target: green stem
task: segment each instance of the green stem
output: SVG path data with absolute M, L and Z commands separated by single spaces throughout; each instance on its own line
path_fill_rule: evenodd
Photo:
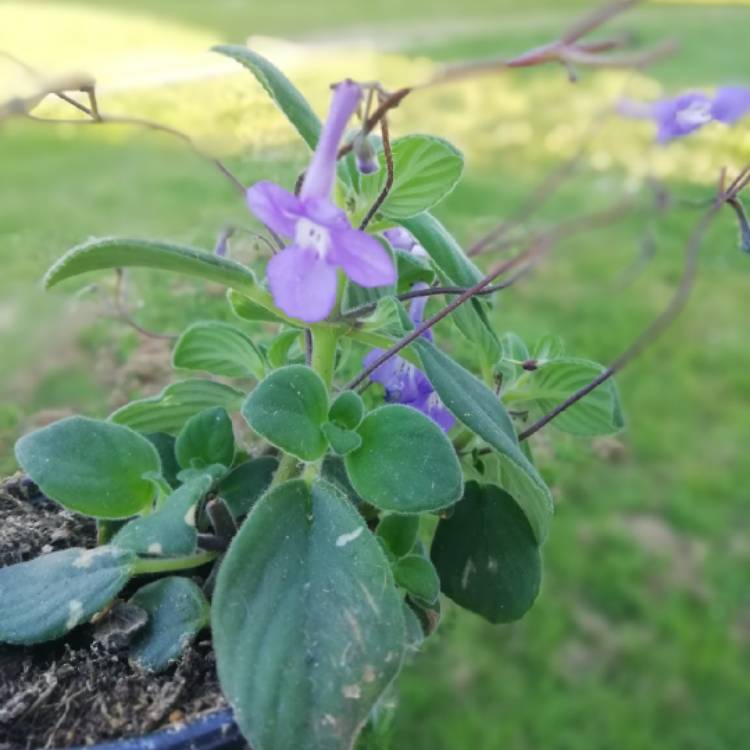
M 283 454 L 280 461 L 272 482 L 272 486 L 276 486 L 293 477 L 297 471 L 298 459 L 290 454 Z
M 136 575 L 149 574 L 183 570 L 198 567 L 212 561 L 218 556 L 218 552 L 201 552 L 193 555 L 173 558 L 140 558 L 136 561 L 133 573 Z
M 327 390 L 331 387 L 333 380 L 336 352 L 338 337 L 338 332 L 335 328 L 324 326 L 312 326 L 310 330 L 312 334 L 312 367 L 325 383 Z

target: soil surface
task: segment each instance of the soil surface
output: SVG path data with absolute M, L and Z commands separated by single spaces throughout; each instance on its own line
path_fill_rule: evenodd
M 0 646 L 0 750 L 33 750 L 88 745 L 118 738 L 142 735 L 184 720 L 201 712 L 226 706 L 218 685 L 212 648 L 209 638 L 200 639 L 185 651 L 179 661 L 159 675 L 148 674 L 129 663 L 124 648 L 128 638 L 101 638 L 102 631 L 107 629 L 108 613 L 95 625 L 87 624 L 76 629 L 65 639 L 33 647 Z M 0 483 L 0 567 L 24 561 L 45 553 L 74 546 L 95 547 L 96 531 L 93 521 L 64 511 L 41 495 L 33 484 L 18 476 Z

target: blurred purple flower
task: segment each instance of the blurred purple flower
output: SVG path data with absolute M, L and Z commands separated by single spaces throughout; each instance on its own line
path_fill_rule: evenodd
M 618 111 L 625 116 L 652 119 L 657 122 L 657 142 L 666 143 L 676 138 L 683 137 L 713 121 L 732 124 L 750 113 L 750 88 L 734 86 L 719 88 L 713 98 L 699 92 L 688 92 L 674 98 L 648 103 L 626 100 L 619 102 Z
M 390 403 L 399 403 L 416 409 L 432 419 L 443 431 L 448 432 L 455 422 L 455 418 L 444 406 L 439 397 L 422 371 L 399 356 L 393 356 L 370 375 L 371 380 L 383 384 L 385 391 L 385 400 Z M 428 297 L 415 298 L 410 307 L 410 316 L 415 326 L 422 322 Z M 368 353 L 364 360 L 364 366 L 368 368 L 384 351 L 380 349 L 376 349 Z M 427 331 L 422 335 L 432 341 L 432 331 Z M 427 288 L 427 284 L 416 284 L 414 289 Z
M 409 252 L 418 257 L 428 257 L 428 253 L 417 241 L 409 231 L 401 227 L 385 230 L 384 235 L 393 248 L 403 250 Z
M 375 238 L 352 227 L 345 212 L 336 206 L 332 200 L 338 148 L 348 121 L 358 106 L 362 93 L 360 87 L 352 81 L 345 81 L 336 87 L 327 120 L 298 196 L 269 181 L 258 182 L 247 190 L 247 202 L 254 214 L 279 236 L 292 238 L 292 243 L 270 260 L 267 270 L 269 286 L 276 305 L 288 315 L 306 322 L 315 322 L 325 319 L 334 307 L 336 299 L 339 267 L 353 281 L 363 287 L 383 286 L 396 282 L 396 272 L 390 256 Z

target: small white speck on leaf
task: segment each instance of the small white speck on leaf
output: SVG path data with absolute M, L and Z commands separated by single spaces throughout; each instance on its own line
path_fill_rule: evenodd
M 148 554 L 155 555 L 161 555 L 163 550 L 161 543 L 153 543 L 148 546 L 147 550 Z
M 340 535 L 335 541 L 336 547 L 343 547 L 355 540 L 360 536 L 364 529 L 365 528 L 361 526 L 352 532 Z
M 83 606 L 80 600 L 75 599 L 70 601 L 68 606 L 69 614 L 66 624 L 66 628 L 69 630 L 75 627 L 79 624 L 83 616 Z
M 184 517 L 184 521 L 187 525 L 191 527 L 195 527 L 196 506 L 194 505 L 189 508 Z
M 96 556 L 108 554 L 110 550 L 106 547 L 98 547 L 93 549 L 84 550 L 77 559 L 73 562 L 73 566 L 77 568 L 89 568 L 94 560 Z
M 357 700 L 361 699 L 361 687 L 357 684 L 350 685 L 343 686 L 342 692 L 343 696 L 348 699 Z

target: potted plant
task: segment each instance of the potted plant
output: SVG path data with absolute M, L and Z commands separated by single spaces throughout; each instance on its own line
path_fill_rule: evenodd
M 47 287 L 98 270 L 142 266 L 223 283 L 238 325 L 209 320 L 194 323 L 179 337 L 172 356 L 176 368 L 210 374 L 170 384 L 159 396 L 132 402 L 102 420 L 73 416 L 25 435 L 15 452 L 35 500 L 90 519 L 88 543 L 69 546 L 0 569 L 0 641 L 18 649 L 72 638 L 93 620 L 97 647 L 115 644 L 143 674 L 160 675 L 209 627 L 221 688 L 229 706 L 197 717 L 180 716 L 154 735 L 116 741 L 118 748 L 231 748 L 249 743 L 255 750 L 350 749 L 367 723 L 376 731 L 403 663 L 438 626 L 441 595 L 496 624 L 518 620 L 530 609 L 540 589 L 543 544 L 554 512 L 551 492 L 537 469 L 526 439 L 549 423 L 582 437 L 617 432 L 625 425 L 613 375 L 677 314 L 692 280 L 691 264 L 674 302 L 632 348 L 609 368 L 568 354 L 553 336 L 529 346 L 514 334 L 497 335 L 488 323 L 494 295 L 540 258 L 549 245 L 535 243 L 484 275 L 430 211 L 459 181 L 464 163 L 460 152 L 441 138 L 416 134 L 390 140 L 387 113 L 415 88 L 386 93 L 379 85 L 344 80 L 334 86 L 328 118 L 322 124 L 297 89 L 268 61 L 245 47 L 218 47 L 254 73 L 314 153 L 296 188 L 263 181 L 247 189 L 219 163 L 268 232 L 274 253 L 260 269 L 229 259 L 227 234 L 212 253 L 168 242 L 125 238 L 93 239 L 69 251 L 46 273 Z M 593 64 L 611 45 L 584 44 L 581 36 L 627 4 L 619 3 L 588 18 L 559 41 L 511 60 L 450 68 L 431 83 L 498 68 L 555 62 Z M 687 246 L 692 259 L 708 222 L 725 203 L 737 210 L 746 174 L 720 190 Z M 461 364 L 433 336 L 432 327 L 444 319 L 468 346 Z M 249 429 L 247 439 L 239 441 L 233 420 L 240 414 Z M 430 315 L 425 304 L 434 296 L 446 301 Z M 90 117 L 103 121 L 91 89 Z

